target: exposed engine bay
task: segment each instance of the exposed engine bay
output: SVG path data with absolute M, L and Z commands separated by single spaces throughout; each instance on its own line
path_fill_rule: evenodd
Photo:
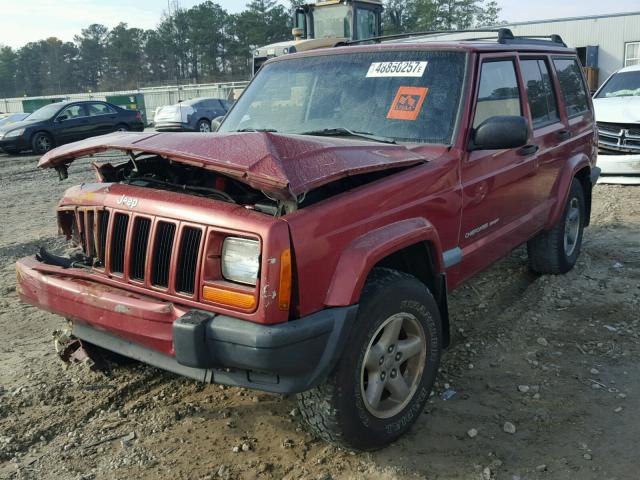
M 130 159 L 126 162 L 115 165 L 108 163 L 93 163 L 99 181 L 189 194 L 241 205 L 248 209 L 254 210 L 275 217 L 282 216 L 293 212 L 300 208 L 307 207 L 323 200 L 405 169 L 398 168 L 346 177 L 299 196 L 296 201 L 287 201 L 271 198 L 267 193 L 253 188 L 238 180 L 217 172 L 171 160 L 155 155 L 142 154 L 136 155 L 130 154 Z

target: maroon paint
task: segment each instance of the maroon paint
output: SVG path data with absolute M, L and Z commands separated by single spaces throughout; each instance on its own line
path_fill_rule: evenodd
M 510 46 L 471 43 L 441 44 L 414 43 L 353 47 L 308 53 L 298 55 L 339 55 L 355 51 L 445 49 L 468 51 L 467 85 L 463 97 L 462 114 L 455 142 L 451 147 L 423 145 L 394 146 L 360 141 L 262 133 L 214 135 L 190 134 L 129 134 L 100 137 L 56 149 L 43 157 L 39 166 L 48 167 L 70 163 L 75 157 L 114 148 L 155 153 L 177 161 L 217 170 L 284 198 L 301 193 L 344 176 L 396 166 L 416 166 L 276 219 L 232 204 L 175 193 L 114 184 L 85 185 L 68 190 L 60 206 L 102 206 L 122 212 L 127 208 L 116 203 L 123 194 L 140 199 L 133 215 L 143 215 L 206 228 L 206 236 L 230 233 L 259 239 L 263 249 L 261 275 L 255 291 L 259 301 L 255 312 L 242 312 L 202 303 L 199 298 L 205 269 L 216 265 L 207 255 L 211 248 L 209 242 L 204 248 L 195 298 L 183 298 L 170 288 L 160 292 L 132 281 L 101 272 L 78 269 L 64 270 L 25 259 L 18 262 L 18 284 L 22 298 L 41 307 L 116 332 L 121 336 L 171 354 L 170 329 L 173 320 L 192 307 L 233 315 L 254 322 L 271 324 L 310 314 L 324 308 L 357 303 L 367 275 L 376 262 L 400 248 L 419 242 L 428 242 L 438 270 L 446 273 L 449 291 L 543 229 L 552 226 L 560 216 L 575 172 L 595 165 L 595 132 L 592 112 L 570 119 L 566 116 L 560 87 L 554 79 L 561 118 L 559 123 L 531 132 L 529 141 L 541 147 L 534 156 L 520 157 L 512 151 L 467 151 L 477 95 L 477 80 L 481 60 L 506 57 L 514 60 L 521 88 L 523 114 L 531 119 L 519 65 L 519 57 L 546 58 L 550 68 L 554 68 L 550 57 L 575 54 L 570 50 L 518 45 L 519 54 Z M 295 300 L 291 313 L 278 310 L 274 297 L 279 281 L 279 257 L 287 247 L 293 251 Z M 442 252 L 461 247 L 463 261 L 445 270 Z M 571 139 L 561 142 L 554 140 L 561 129 L 571 130 Z M 492 226 L 472 234 L 478 228 L 497 219 Z M 290 61 L 286 56 L 274 61 Z

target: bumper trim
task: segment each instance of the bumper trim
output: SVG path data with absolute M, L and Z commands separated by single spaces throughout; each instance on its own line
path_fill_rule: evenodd
M 249 374 L 270 376 L 276 384 L 272 386 L 279 391 L 289 393 L 307 390 L 322 381 L 335 365 L 342 352 L 359 307 L 355 306 L 330 308 L 301 319 L 274 325 L 261 325 L 226 316 L 192 310 L 173 323 L 173 338 L 177 363 L 190 368 L 226 368 L 239 369 Z M 218 380 L 214 372 L 214 383 Z
M 178 326 L 174 328 L 176 348 L 176 357 L 172 357 L 78 321 L 73 321 L 72 334 L 82 340 L 105 349 L 173 373 L 207 383 L 217 383 L 285 394 L 298 393 L 316 386 L 330 373 L 341 355 L 358 309 L 357 305 L 324 310 L 303 319 L 291 321 L 279 326 L 258 326 L 245 321 L 222 316 L 211 316 L 207 313 L 205 322 L 193 322 L 196 327 L 190 332 L 196 335 L 188 342 L 195 350 L 180 351 L 189 345 L 183 341 L 190 329 L 179 327 L 194 313 L 197 319 L 204 320 L 201 312 L 190 312 L 175 322 Z M 241 335 L 244 330 L 252 330 L 257 326 L 256 335 L 246 337 L 241 344 L 226 341 Z M 200 365 L 184 365 L 185 358 L 192 362 Z M 202 325 L 206 326 L 206 335 L 199 336 L 204 332 Z M 270 345 L 270 347 L 259 347 L 255 345 Z

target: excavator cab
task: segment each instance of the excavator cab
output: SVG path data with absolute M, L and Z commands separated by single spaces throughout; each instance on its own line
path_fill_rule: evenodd
M 382 17 L 383 7 L 382 0 L 319 0 L 315 2 L 296 7 L 293 13 L 293 32 L 294 40 L 265 46 L 255 50 L 253 58 L 253 74 L 255 74 L 268 59 L 286 54 L 340 45 L 349 41 L 364 40 L 382 35 Z

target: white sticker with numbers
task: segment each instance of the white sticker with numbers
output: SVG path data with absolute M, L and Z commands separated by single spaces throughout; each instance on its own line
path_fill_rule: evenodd
M 428 62 L 426 61 L 401 61 L 399 62 L 376 62 L 372 63 L 367 73 L 366 77 L 422 77 L 426 69 Z

